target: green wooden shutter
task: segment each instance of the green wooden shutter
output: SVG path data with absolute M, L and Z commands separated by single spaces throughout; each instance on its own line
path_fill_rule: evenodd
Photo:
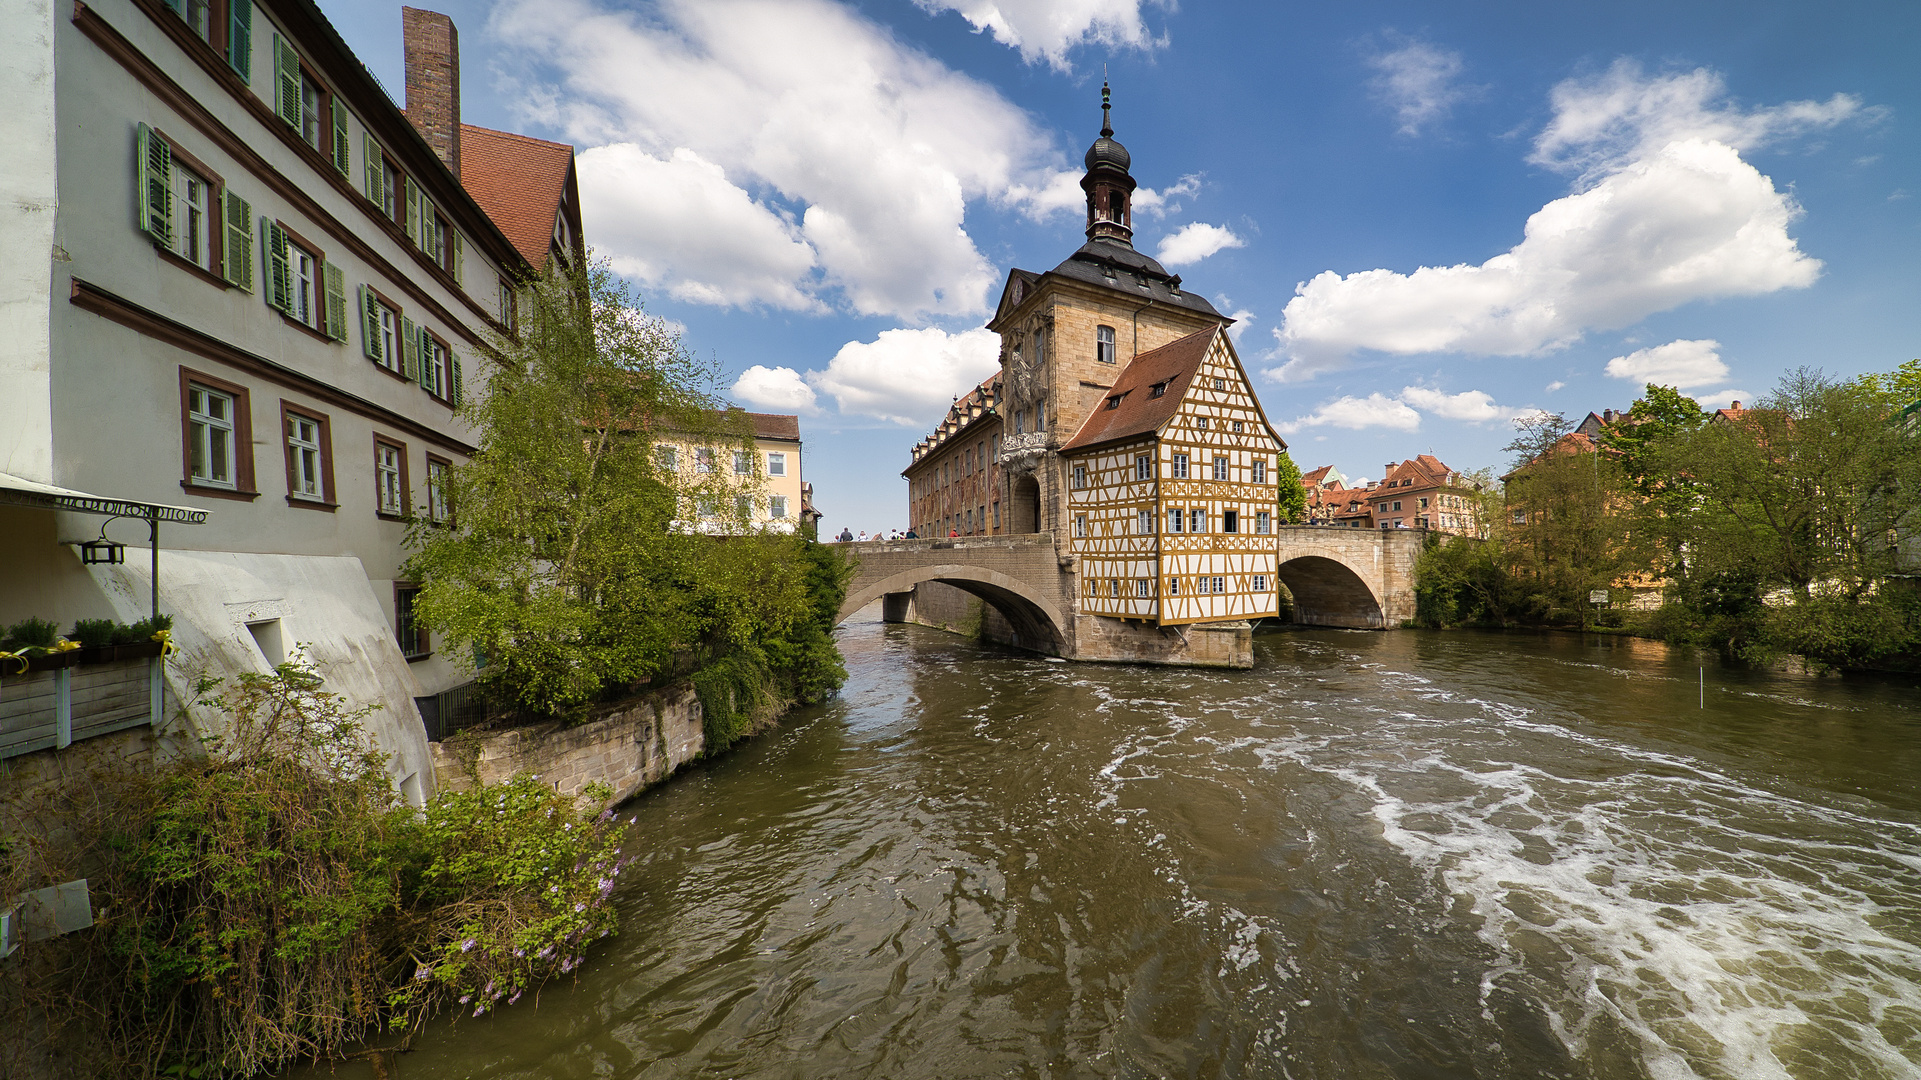
M 321 264 L 325 295 L 325 331 L 328 337 L 343 342 L 347 339 L 347 310 L 344 289 L 344 275 L 340 267 L 330 262 Z
M 301 102 L 299 57 L 297 51 L 282 37 L 277 34 L 273 38 L 276 69 L 277 103 L 279 116 L 297 131 L 301 129 Z
M 332 154 L 334 166 L 343 177 L 350 177 L 350 141 L 348 131 L 347 108 L 335 97 L 331 103 L 333 138 Z
M 368 198 L 384 210 L 385 202 L 383 158 L 378 143 L 371 133 L 365 133 L 363 146 L 365 167 L 365 187 Z
M 252 242 L 252 213 L 250 202 L 227 189 L 224 193 L 224 222 L 223 275 L 228 282 L 251 293 L 253 286 Z
M 363 352 L 370 359 L 380 363 L 384 360 L 382 335 L 379 314 L 379 301 L 373 290 L 363 284 L 358 286 L 359 296 L 359 304 L 363 329 Z
M 425 389 L 432 391 L 435 373 L 433 362 L 434 339 L 424 326 L 417 327 L 418 355 L 416 381 Z
M 411 177 L 405 177 L 404 182 L 405 208 L 404 232 L 416 247 L 420 247 L 421 199 L 419 189 Z
M 457 228 L 450 227 L 449 231 L 451 243 L 451 271 L 457 285 L 464 286 L 462 265 L 463 261 L 463 248 L 461 236 Z
M 291 315 L 292 285 L 287 236 L 277 223 L 263 216 L 261 220 L 260 235 L 265 259 L 266 275 L 263 292 L 267 303 L 278 310 Z
M 186 12 L 186 5 L 185 0 L 165 0 L 166 6 L 184 19 Z
M 171 150 L 169 144 L 142 122 L 136 128 L 136 179 L 138 227 L 157 244 L 171 248 L 173 242 L 171 176 Z
M 228 37 L 228 63 L 241 77 L 244 82 L 250 83 L 251 61 L 251 25 L 252 7 L 251 0 L 234 0 L 230 3 Z
M 463 400 L 463 373 L 460 358 L 450 351 L 449 356 L 449 364 L 451 375 L 451 385 L 449 393 L 450 401 L 456 408 L 460 406 Z
M 419 329 L 411 319 L 403 317 L 401 329 L 401 374 L 410 380 L 419 381 L 419 356 L 418 347 Z

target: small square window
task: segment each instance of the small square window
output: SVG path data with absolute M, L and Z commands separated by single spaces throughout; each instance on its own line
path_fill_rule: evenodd
M 733 456 L 734 464 L 734 473 L 738 476 L 747 476 L 752 474 L 752 455 L 746 452 L 736 451 Z
M 1263 458 L 1258 458 L 1253 462 L 1252 471 L 1252 481 L 1255 483 L 1265 483 L 1267 478 L 1267 461 Z
M 695 459 L 695 472 L 705 474 L 713 474 L 716 470 L 715 454 L 711 448 L 697 448 Z
M 787 476 L 786 468 L 787 464 L 787 455 L 783 452 L 768 452 L 767 457 L 767 476 Z
M 786 496 L 776 495 L 769 497 L 769 518 L 775 520 L 782 520 L 788 517 L 787 507 L 788 501 Z

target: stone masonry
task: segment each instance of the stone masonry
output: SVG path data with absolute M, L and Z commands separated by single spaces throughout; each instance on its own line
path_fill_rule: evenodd
M 460 150 L 460 75 L 457 31 L 449 15 L 403 6 L 403 22 L 406 116 L 456 178 L 461 175 Z

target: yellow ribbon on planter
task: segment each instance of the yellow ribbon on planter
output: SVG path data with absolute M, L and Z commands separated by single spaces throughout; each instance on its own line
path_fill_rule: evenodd
M 58 639 L 54 645 L 47 651 L 56 653 L 76 650 L 82 647 L 80 643 L 63 637 Z
M 180 651 L 178 646 L 171 641 L 170 630 L 163 629 L 153 634 L 151 640 L 158 642 L 162 645 L 161 654 L 162 658 L 168 657 Z
M 16 652 L 0 651 L 0 674 L 5 674 L 5 662 L 10 661 L 16 661 L 20 665 L 18 671 L 14 674 L 24 674 L 29 668 L 29 656 L 22 652 Z
M 57 654 L 81 648 L 79 643 L 60 637 L 53 646 L 24 646 L 17 652 L 0 651 L 0 672 L 4 672 L 4 666 L 7 661 L 13 661 L 19 664 L 18 670 L 13 674 L 24 674 L 30 669 L 30 659 L 36 656 Z

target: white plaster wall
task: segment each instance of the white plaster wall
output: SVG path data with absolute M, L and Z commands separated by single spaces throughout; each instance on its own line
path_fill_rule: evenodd
M 50 269 L 57 209 L 54 0 L 0 0 L 0 41 L 5 43 L 0 66 L 0 147 L 0 231 L 0 297 L 0 471 L 42 482 L 53 482 L 52 421 L 49 310 L 52 286 Z
M 175 618 L 172 637 L 181 650 L 166 666 L 169 689 L 181 703 L 192 701 L 194 684 L 203 673 L 231 680 L 244 672 L 265 673 L 272 669 L 248 625 L 277 619 L 290 655 L 296 644 L 306 645 L 308 662 L 324 677 L 326 689 L 344 696 L 350 703 L 380 706 L 365 722 L 378 747 L 390 757 L 389 770 L 396 784 L 416 774 L 423 798 L 434 792 L 433 766 L 423 725 L 413 699 L 422 692 L 398 648 L 388 620 L 357 558 L 163 550 L 160 559 L 160 605 Z M 99 591 L 112 602 L 118 619 L 131 622 L 148 614 L 151 579 L 147 562 L 136 558 L 122 565 L 88 567 Z M 226 729 L 225 718 L 211 709 L 190 707 L 189 718 L 201 735 L 218 735 Z

